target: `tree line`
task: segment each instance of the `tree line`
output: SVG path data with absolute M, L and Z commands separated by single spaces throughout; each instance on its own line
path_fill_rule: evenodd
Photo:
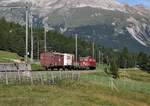
M 6 18 L 1 18 L 0 21 L 0 49 L 3 50 L 17 53 L 18 54 L 23 57 L 25 54 L 25 33 L 25 26 L 12 22 L 8 22 L 4 19 Z M 47 34 L 47 51 L 53 51 L 65 53 L 75 53 L 75 37 L 70 37 L 54 31 L 48 31 Z M 39 53 L 44 51 L 44 29 L 42 28 L 33 28 L 34 44 L 34 58 L 35 60 L 38 56 L 38 51 Z M 92 42 L 88 42 L 83 40 L 79 37 L 78 38 L 78 52 L 79 56 L 92 56 Z M 29 44 L 29 51 L 31 50 L 30 33 L 30 27 L 29 29 L 29 40 L 28 38 Z M 29 56 L 30 58 L 30 55 Z
M 130 68 L 139 68 L 144 71 L 150 72 L 150 55 L 142 52 L 138 53 L 131 53 L 127 50 L 129 49 L 125 47 L 123 49 L 119 51 L 109 50 L 109 53 L 106 49 L 104 52 L 104 56 L 102 62 L 108 65 L 109 67 L 109 72 L 107 72 L 105 73 L 111 74 L 113 78 L 116 78 L 120 76 L 118 74 L 119 68 L 125 69 Z

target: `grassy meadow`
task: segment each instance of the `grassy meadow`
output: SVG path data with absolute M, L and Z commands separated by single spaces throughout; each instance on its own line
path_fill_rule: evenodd
M 85 74 L 81 75 L 81 77 L 80 81 L 68 81 L 66 80 L 58 82 L 56 85 L 50 85 L 52 86 L 44 85 L 31 86 L 29 85 L 0 85 L 0 106 L 150 106 L 150 74 L 144 72 L 137 69 L 123 70 L 120 71 L 120 79 L 114 80 L 113 80 L 107 75 L 102 71 L 102 68 L 97 68 L 97 73 L 89 74 Z
M 15 53 L 3 51 L 0 51 L 0 62 L 8 62 L 13 61 L 19 59 L 19 60 L 23 58 L 21 57 Z

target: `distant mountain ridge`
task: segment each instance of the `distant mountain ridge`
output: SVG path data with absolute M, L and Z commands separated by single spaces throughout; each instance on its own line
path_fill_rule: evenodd
M 139 51 L 150 52 L 150 10 L 141 5 L 131 6 L 130 6 L 126 4 L 122 4 L 115 0 L 29 0 L 32 5 L 32 11 L 33 9 L 35 23 L 38 23 L 39 26 L 43 26 L 44 23 L 48 23 L 47 24 L 51 30 L 56 30 L 67 35 L 72 35 L 77 34 L 86 39 L 90 41 L 93 41 L 99 44 L 101 44 L 107 47 L 111 47 L 115 49 L 119 49 L 124 47 L 124 46 L 128 47 L 131 51 Z M 25 15 L 22 13 L 25 11 L 21 10 L 13 10 L 13 14 L 8 9 L 4 10 L 0 10 L 1 16 L 4 16 L 9 20 L 18 22 L 24 25 Z M 1 0 L 0 3 L 2 5 L 25 5 L 25 2 L 20 0 Z M 23 14 L 23 15 L 20 16 L 20 14 Z M 37 24 L 34 25 L 37 26 Z

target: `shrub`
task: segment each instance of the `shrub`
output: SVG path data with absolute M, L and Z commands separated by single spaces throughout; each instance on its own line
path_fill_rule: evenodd
M 119 72 L 118 65 L 117 66 L 116 61 L 113 59 L 111 62 L 110 67 L 110 74 L 111 74 L 114 79 L 115 77 L 115 79 L 119 77 L 118 70 Z

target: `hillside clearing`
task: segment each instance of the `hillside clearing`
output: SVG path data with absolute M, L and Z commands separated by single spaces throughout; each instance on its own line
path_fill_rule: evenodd
M 0 62 L 9 62 L 22 59 L 22 57 L 21 57 L 15 53 L 5 51 L 1 51 L 0 49 Z

